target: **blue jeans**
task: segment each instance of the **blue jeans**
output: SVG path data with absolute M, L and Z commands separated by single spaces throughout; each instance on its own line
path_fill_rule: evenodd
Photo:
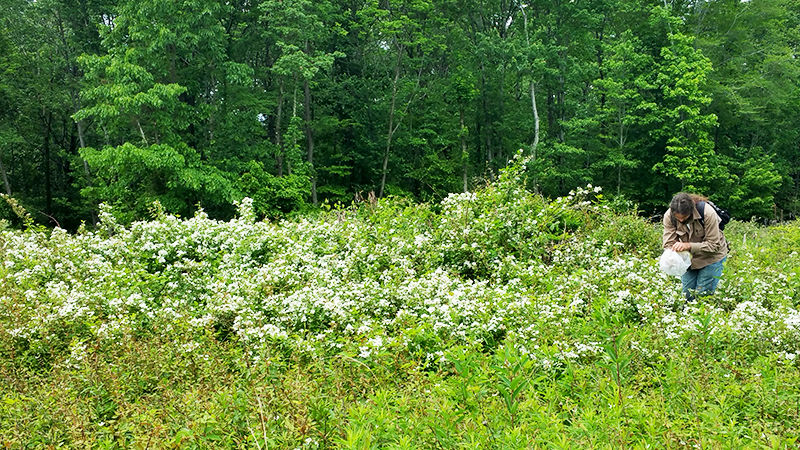
M 683 292 L 688 300 L 694 300 L 695 295 L 700 296 L 709 295 L 713 294 L 717 286 L 723 271 L 723 263 L 727 260 L 727 256 L 721 260 L 700 269 L 689 269 L 682 277 Z

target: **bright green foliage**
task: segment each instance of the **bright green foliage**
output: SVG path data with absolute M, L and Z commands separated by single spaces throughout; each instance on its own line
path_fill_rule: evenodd
M 143 216 L 152 202 L 157 201 L 170 211 L 187 215 L 198 202 L 212 207 L 230 204 L 236 194 L 229 176 L 204 160 L 199 152 L 187 145 L 184 132 L 189 126 L 192 109 L 182 98 L 190 89 L 176 83 L 164 83 L 159 80 L 176 80 L 177 57 L 207 45 L 206 52 L 219 51 L 218 35 L 213 34 L 215 28 L 207 29 L 207 17 L 216 11 L 200 4 L 192 5 L 196 10 L 198 23 L 176 22 L 177 11 L 169 11 L 163 2 L 145 2 L 132 9 L 122 8 L 122 20 L 105 30 L 104 43 L 110 53 L 102 56 L 85 55 L 78 59 L 85 71 L 86 88 L 80 94 L 84 107 L 72 117 L 77 121 L 92 121 L 103 131 L 105 146 L 98 149 L 87 147 L 79 152 L 90 168 L 91 174 L 82 193 L 90 203 L 114 203 L 126 221 Z M 231 63 L 225 63 L 221 68 L 232 82 L 248 77 L 246 71 Z M 212 61 L 220 56 L 206 53 Z
M 703 20 L 696 24 L 698 32 L 697 45 L 714 63 L 714 70 L 709 79 L 709 92 L 714 99 L 711 106 L 719 121 L 716 142 L 718 153 L 725 155 L 731 178 L 726 180 L 725 195 L 732 196 L 732 209 L 744 217 L 752 215 L 770 216 L 769 209 L 796 202 L 796 196 L 789 193 L 797 183 L 798 154 L 796 145 L 799 128 L 793 123 L 794 111 L 800 103 L 800 68 L 796 63 L 796 44 L 800 31 L 800 10 L 796 1 L 772 2 L 711 2 L 704 5 Z M 784 180 L 774 185 L 780 176 Z M 741 205 L 741 212 L 734 209 Z
M 731 172 L 730 177 L 729 199 L 727 201 L 731 206 L 732 213 L 736 215 L 751 214 L 757 217 L 767 217 L 774 215 L 775 195 L 781 182 L 781 178 L 770 156 L 764 153 L 760 147 L 748 148 L 733 147 L 734 156 L 728 159 L 726 165 Z
M 90 86 L 82 92 L 82 100 L 86 106 L 72 117 L 77 121 L 92 119 L 98 122 L 100 127 L 107 130 L 109 134 L 106 138 L 108 142 L 123 142 L 129 139 L 136 141 L 134 137 L 138 131 L 139 143 L 147 145 L 151 142 L 161 142 L 175 143 L 178 131 L 187 128 L 188 122 L 179 119 L 185 115 L 185 107 L 178 99 L 179 95 L 186 92 L 186 88 L 177 84 L 163 84 L 154 81 L 154 76 L 146 68 L 131 61 L 131 49 L 122 55 L 110 56 L 85 56 L 78 59 L 86 72 L 85 78 Z
M 646 141 L 632 132 L 635 128 L 657 120 L 653 117 L 657 108 L 648 92 L 654 88 L 649 78 L 649 70 L 653 63 L 653 57 L 643 52 L 642 43 L 627 29 L 617 40 L 604 44 L 603 51 L 606 55 L 603 77 L 595 81 L 603 100 L 598 112 L 601 129 L 601 134 L 606 150 L 596 165 L 602 168 L 611 168 L 616 170 L 616 186 L 618 195 L 622 186 L 623 174 L 641 165 L 641 161 L 637 155 L 636 149 L 642 147 Z
M 680 181 L 682 190 L 705 192 L 712 192 L 712 187 L 724 178 L 724 168 L 715 152 L 711 133 L 717 122 L 716 115 L 705 113 L 704 109 L 712 102 L 706 90 L 708 75 L 712 69 L 711 62 L 698 50 L 692 46 L 692 37 L 681 34 L 669 34 L 670 46 L 662 49 L 661 55 L 663 59 L 657 78 L 658 85 L 662 86 L 665 104 L 662 108 L 663 122 L 660 134 L 666 141 L 666 151 L 663 161 L 654 167 L 657 171 Z
M 289 2 L 279 1 L 265 1 L 259 6 L 264 15 L 262 19 L 267 28 L 266 32 L 270 34 L 275 40 L 280 52 L 271 69 L 280 76 L 304 80 L 313 80 L 319 72 L 330 70 L 336 56 L 345 56 L 341 52 L 331 53 L 325 53 L 318 50 L 314 51 L 305 45 L 321 40 L 327 32 L 320 16 L 328 12 L 331 6 L 323 2 L 313 2 L 305 0 L 294 0 Z
M 129 50 L 123 57 L 86 57 L 80 60 L 87 70 L 87 79 L 96 85 L 83 92 L 82 99 L 87 106 L 73 116 L 78 121 L 93 119 L 105 130 L 111 130 L 107 139 L 112 142 L 125 141 L 127 137 L 139 135 L 135 142 L 95 149 L 88 147 L 81 150 L 81 156 L 92 170 L 91 184 L 82 190 L 83 195 L 93 203 L 109 202 L 117 205 L 127 221 L 141 216 L 155 200 L 171 211 L 187 214 L 193 204 L 202 201 L 209 205 L 229 204 L 232 200 L 232 185 L 221 172 L 204 164 L 197 153 L 180 140 L 179 132 L 189 126 L 181 117 L 186 115 L 186 107 L 177 97 L 187 89 L 176 84 L 163 84 L 154 82 L 154 76 L 143 67 L 128 61 L 130 54 Z
M 311 85 L 319 73 L 329 71 L 336 57 L 346 56 L 340 51 L 327 52 L 317 49 L 318 45 L 324 43 L 330 32 L 323 21 L 330 13 L 331 5 L 326 2 L 313 2 L 306 0 L 279 1 L 269 0 L 261 4 L 260 8 L 264 15 L 261 21 L 266 25 L 267 35 L 274 40 L 281 52 L 270 69 L 278 76 L 281 87 L 281 96 L 278 101 L 283 102 L 283 85 L 288 84 L 293 89 L 292 115 L 285 139 L 289 148 L 277 148 L 281 166 L 285 157 L 290 175 L 295 166 L 295 176 L 300 174 L 297 169 L 304 168 L 303 172 L 311 179 L 311 203 L 318 204 L 314 141 L 315 125 L 313 121 L 314 115 L 312 107 Z M 303 122 L 307 152 L 306 165 L 300 166 L 299 152 L 301 139 L 300 132 L 300 120 L 297 114 L 298 102 L 302 103 L 304 118 Z M 302 88 L 302 100 L 298 99 L 298 92 Z
M 170 211 L 189 215 L 191 206 L 200 202 L 214 206 L 233 202 L 231 183 L 220 171 L 202 164 L 196 153 L 184 145 L 171 146 L 166 144 L 155 144 L 147 146 L 138 146 L 127 143 L 117 147 L 105 147 L 101 149 L 86 148 L 81 151 L 81 155 L 93 169 L 92 185 L 82 189 L 82 195 L 94 202 L 111 202 L 117 206 L 122 219 L 126 222 L 145 215 L 151 205 L 157 201 Z
M 302 210 L 309 195 L 309 188 L 308 177 L 301 173 L 295 173 L 281 177 L 277 177 L 264 170 L 263 164 L 253 161 L 250 165 L 248 170 L 237 183 L 245 195 L 253 199 L 255 211 L 261 216 L 274 217 L 282 217 L 293 211 Z
M 526 173 L 533 190 L 550 198 L 566 195 L 574 186 L 591 184 L 634 200 L 646 212 L 660 211 L 676 190 L 693 190 L 710 197 L 740 218 L 784 218 L 800 211 L 799 115 L 800 105 L 800 9 L 796 0 L 661 2 L 634 0 L 499 2 L 457 0 L 429 1 L 189 0 L 174 2 L 159 0 L 4 0 L 0 1 L 0 187 L 28 208 L 36 222 L 75 230 L 81 222 L 96 224 L 98 201 L 113 203 L 126 218 L 142 218 L 148 202 L 158 196 L 170 212 L 188 214 L 199 204 L 214 218 L 229 219 L 233 213 L 229 200 L 255 196 L 259 214 L 282 216 L 311 207 L 369 197 L 405 196 L 416 201 L 438 202 L 452 192 L 472 192 L 494 179 L 522 147 L 531 156 Z M 131 160 L 132 167 L 108 167 L 120 158 L 95 154 L 126 145 L 149 162 Z M 125 187 L 115 177 L 131 180 L 158 159 L 159 173 Z M 168 202 L 160 186 L 180 186 Z M 164 157 L 145 153 L 165 145 Z
M 522 394 L 526 392 L 530 381 L 526 374 L 533 365 L 533 361 L 529 360 L 528 356 L 524 354 L 520 355 L 514 350 L 504 346 L 497 355 L 498 362 L 492 367 L 497 377 L 497 388 L 502 398 L 507 411 L 509 415 L 511 424 L 516 426 L 520 405 L 522 398 Z

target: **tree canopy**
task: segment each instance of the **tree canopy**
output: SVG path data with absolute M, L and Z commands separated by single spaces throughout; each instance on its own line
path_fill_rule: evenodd
M 645 213 L 661 211 L 675 191 L 686 190 L 704 194 L 740 218 L 780 218 L 800 211 L 800 0 L 577 0 L 495 1 L 473 0 L 252 0 L 171 2 L 162 0 L 0 0 L 0 189 L 29 209 L 38 222 L 70 228 L 95 220 L 98 203 L 109 203 L 129 221 L 146 216 L 156 200 L 169 212 L 187 215 L 202 206 L 211 217 L 230 218 L 236 201 L 250 196 L 257 214 L 276 218 L 325 203 L 396 194 L 422 201 L 439 200 L 451 192 L 469 191 L 491 180 L 520 149 L 531 156 L 526 175 L 531 188 L 548 196 L 562 195 L 577 186 L 590 183 L 637 202 Z

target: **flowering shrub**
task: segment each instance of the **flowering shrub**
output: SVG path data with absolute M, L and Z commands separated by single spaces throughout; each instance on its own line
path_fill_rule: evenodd
M 6 371 L 24 368 L 32 373 L 80 373 L 102 353 L 114 354 L 141 341 L 158 342 L 163 355 L 194 376 L 214 364 L 215 348 L 229 348 L 250 366 L 285 361 L 342 359 L 363 365 L 375 377 L 406 360 L 435 373 L 464 372 L 462 355 L 492 353 L 501 346 L 506 359 L 515 358 L 513 374 L 495 363 L 492 374 L 509 390 L 518 376 L 534 371 L 555 380 L 582 367 L 603 367 L 617 390 L 612 403 L 622 404 L 626 380 L 645 374 L 667 355 L 678 355 L 690 347 L 721 360 L 755 361 L 759 357 L 794 365 L 800 350 L 800 258 L 797 246 L 800 224 L 788 224 L 769 233 L 734 223 L 729 234 L 734 249 L 715 297 L 687 303 L 680 294 L 680 282 L 659 272 L 654 254 L 660 238 L 658 228 L 633 217 L 613 213 L 605 205 L 599 187 L 581 189 L 549 202 L 506 179 L 479 192 L 449 195 L 437 209 L 393 199 L 330 211 L 313 218 L 278 222 L 256 221 L 251 200 L 239 204 L 239 218 L 226 222 L 211 220 L 201 211 L 186 220 L 156 210 L 154 220 L 122 226 L 104 206 L 98 229 L 70 234 L 62 230 L 0 231 L 0 346 Z M 518 397 L 501 390 L 513 424 L 519 423 Z M 158 390 L 159 379 L 140 379 L 136 393 Z M 781 247 L 759 247 L 762 240 L 792 243 Z M 118 413 L 104 410 L 105 423 Z M 94 399 L 107 395 L 92 390 Z

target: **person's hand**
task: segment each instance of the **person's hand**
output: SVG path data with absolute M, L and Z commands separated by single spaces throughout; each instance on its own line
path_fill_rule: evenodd
M 692 248 L 690 243 L 682 242 L 677 242 L 673 244 L 672 249 L 673 251 L 677 252 L 688 251 Z

